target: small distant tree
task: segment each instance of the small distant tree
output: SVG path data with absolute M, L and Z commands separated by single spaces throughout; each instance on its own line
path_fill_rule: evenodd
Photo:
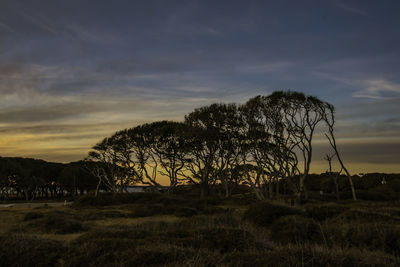
M 345 173 L 348 178 L 352 194 L 353 200 L 357 200 L 356 193 L 353 181 L 351 176 L 349 172 L 345 166 L 342 159 L 337 146 L 336 139 L 334 133 L 335 117 L 334 115 L 335 111 L 334 106 L 329 104 L 326 104 L 320 108 L 324 110 L 320 112 L 325 116 L 323 118 L 326 124 L 328 129 L 328 133 L 324 134 L 328 140 L 330 145 L 334 151 L 336 157 L 341 167 Z
M 324 159 L 328 162 L 328 171 L 326 172 L 327 174 L 332 180 L 334 184 L 335 188 L 335 193 L 337 201 L 341 200 L 340 199 L 339 186 L 338 178 L 339 180 L 340 173 L 342 172 L 342 168 L 339 172 L 334 172 L 332 166 L 332 161 L 336 154 L 331 155 L 327 154 Z

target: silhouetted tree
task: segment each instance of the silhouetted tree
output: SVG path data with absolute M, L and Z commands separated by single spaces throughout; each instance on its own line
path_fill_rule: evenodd
M 340 173 L 342 172 L 342 168 L 340 171 L 336 172 L 333 171 L 332 164 L 332 160 L 335 156 L 337 154 L 329 155 L 327 154 L 324 159 L 328 161 L 328 165 L 329 167 L 327 172 L 326 172 L 333 182 L 335 187 L 335 193 L 337 202 L 338 201 L 340 200 L 339 185 L 338 178 L 339 180 Z
M 225 197 L 229 197 L 231 195 L 233 188 L 237 185 L 232 175 L 233 170 L 240 161 L 241 151 L 240 143 L 245 139 L 242 133 L 244 123 L 243 122 L 236 104 L 213 104 L 197 110 L 186 117 L 186 123 L 188 123 L 195 127 L 201 128 L 200 133 L 203 132 L 203 136 L 198 138 L 208 137 L 203 140 L 204 144 L 209 151 L 213 153 L 210 158 L 210 174 L 214 179 L 212 180 L 221 183 Z
M 213 177 L 214 168 L 213 164 L 217 156 L 218 149 L 218 145 L 215 137 L 218 133 L 217 129 L 216 129 L 214 120 L 208 111 L 207 107 L 199 108 L 185 116 L 185 122 L 188 126 L 188 134 L 187 143 L 190 150 L 185 166 L 185 170 L 180 173 L 191 183 L 200 185 L 201 193 L 201 197 L 203 198 L 209 194 L 210 186 L 216 183 L 216 177 Z
M 104 139 L 93 147 L 93 151 L 89 152 L 87 160 L 96 162 L 93 164 L 88 164 L 87 167 L 88 171 L 98 179 L 98 183 L 96 189 L 96 197 L 98 193 L 101 185 L 103 185 L 110 191 L 114 193 L 122 192 L 126 183 L 127 171 L 120 165 L 121 163 L 120 155 L 121 149 L 119 146 L 126 146 L 122 144 L 124 144 L 127 140 L 120 141 L 120 143 L 116 142 L 115 134 L 113 137 Z M 119 135 L 119 131 L 116 135 Z
M 349 172 L 345 166 L 342 159 L 337 146 L 336 139 L 334 134 L 335 116 L 334 117 L 335 110 L 333 105 L 327 104 L 322 107 L 320 107 L 324 110 L 320 113 L 323 114 L 323 118 L 328 128 L 328 133 L 325 134 L 325 135 L 334 151 L 339 163 L 346 174 L 347 175 L 351 190 L 352 194 L 353 200 L 357 200 L 356 193 L 353 181 L 351 176 Z
M 159 164 L 160 168 L 158 171 L 161 175 L 168 177 L 170 182 L 168 191 L 170 192 L 174 191 L 175 187 L 181 182 L 183 178 L 180 174 L 181 170 L 184 168 L 188 152 L 188 148 L 186 140 L 187 134 L 186 136 L 187 125 L 181 123 L 169 121 L 162 121 L 156 122 L 147 125 L 147 132 L 150 137 L 151 135 L 151 141 L 149 144 L 154 161 Z

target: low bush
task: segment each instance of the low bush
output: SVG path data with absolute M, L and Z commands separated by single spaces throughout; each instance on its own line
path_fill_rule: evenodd
M 310 206 L 306 207 L 305 211 L 305 215 L 319 221 L 323 221 L 339 215 L 344 212 L 348 210 L 349 208 L 345 206 L 333 205 L 313 205 L 315 206 Z
M 350 209 L 340 214 L 337 218 L 339 221 L 356 222 L 380 222 L 384 223 L 395 222 L 400 222 L 400 218 L 395 216 L 391 216 L 391 215 L 374 212 L 368 211 L 370 210 L 356 209 Z
M 167 209 L 161 204 L 144 204 L 142 205 L 138 205 L 134 210 L 131 215 L 133 217 L 145 217 L 159 215 L 165 214 L 169 213 Z
M 111 227 L 104 229 L 95 229 L 81 235 L 76 239 L 76 242 L 81 243 L 94 240 L 105 239 L 141 239 L 148 238 L 152 236 L 152 232 L 141 229 L 130 227 L 124 227 L 119 228 Z
M 247 209 L 243 215 L 243 219 L 251 221 L 256 224 L 260 226 L 268 226 L 272 223 L 277 219 L 284 216 L 295 215 L 303 214 L 301 210 L 287 206 L 274 204 L 269 202 L 259 202 L 252 205 Z
M 80 232 L 85 231 L 89 228 L 86 225 L 75 219 L 70 215 L 64 213 L 56 212 L 51 213 L 43 214 L 43 217 L 28 222 L 25 226 L 25 230 L 30 230 L 28 229 L 42 233 L 67 234 Z
M 35 237 L 24 235 L 9 235 L 5 236 L 0 236 L 0 266 L 56 266 L 64 250 L 62 243 L 52 240 Z
M 130 258 L 133 250 L 136 248 L 137 244 L 136 240 L 112 238 L 103 238 L 99 239 L 77 240 L 70 244 L 68 251 L 65 256 L 65 266 L 124 266 L 122 263 Z
M 210 215 L 200 215 L 182 219 L 174 223 L 175 227 L 182 229 L 211 228 L 209 229 L 216 228 L 236 228 L 240 227 L 241 223 L 240 218 L 231 212 L 218 214 Z
M 294 215 L 292 216 L 288 216 L 282 217 L 278 219 L 272 224 L 271 229 L 271 239 L 276 242 L 281 243 L 294 243 L 299 244 L 307 242 L 312 242 L 319 243 L 323 241 L 323 237 L 321 233 L 320 226 L 312 219 L 301 217 L 303 216 Z
M 330 246 L 352 247 L 367 248 L 373 250 L 380 250 L 399 255 L 400 251 L 400 226 L 393 224 L 394 225 L 377 223 L 360 223 L 352 222 L 354 223 L 326 224 L 323 228 L 324 235 L 327 241 Z
M 198 214 L 198 210 L 194 209 L 195 208 L 183 207 L 179 207 L 181 208 L 177 208 L 174 212 L 174 215 L 178 217 L 191 217 Z
M 375 188 L 367 190 L 356 190 L 357 199 L 359 200 L 374 201 L 388 201 L 399 200 L 400 198 L 399 194 L 398 193 L 391 190 L 386 185 L 385 187 L 379 188 Z M 352 197 L 351 192 L 342 192 L 341 195 L 341 199 L 345 200 L 346 199 L 352 199 Z
M 29 212 L 25 214 L 23 220 L 24 221 L 28 221 L 36 219 L 43 217 L 43 214 L 42 213 L 34 212 Z
M 194 255 L 195 253 L 194 251 L 186 249 L 177 249 L 173 247 L 164 249 L 152 248 L 145 247 L 137 250 L 135 254 L 128 258 L 126 262 L 125 261 L 126 266 L 165 266 L 173 262 L 179 263 L 181 259 L 183 259 L 191 254 Z
M 110 218 L 121 218 L 128 217 L 127 213 L 122 212 L 117 210 L 100 210 L 92 211 L 88 210 L 83 213 L 75 215 L 74 217 L 80 220 L 102 220 Z
M 200 247 L 205 248 L 211 251 L 217 251 L 221 253 L 225 253 L 229 251 L 243 251 L 246 249 L 260 247 L 258 248 L 262 248 L 261 244 L 256 243 L 253 235 L 246 231 L 241 229 L 223 228 L 216 228 L 212 229 L 202 229 L 194 232 L 194 236 L 196 239 L 194 245 L 198 244 Z
M 234 252 L 227 256 L 224 261 L 226 266 L 275 266 L 279 267 L 290 266 L 374 266 L 399 266 L 400 260 L 394 256 L 381 252 L 377 252 L 355 249 L 328 248 L 319 246 L 301 246 L 287 245 L 285 246 L 278 246 L 271 250 L 264 252 L 253 253 L 239 252 Z

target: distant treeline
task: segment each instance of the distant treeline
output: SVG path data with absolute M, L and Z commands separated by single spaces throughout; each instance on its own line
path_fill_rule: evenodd
M 8 157 L 0 157 L 0 200 L 18 199 L 32 200 L 36 198 L 57 198 L 67 196 L 72 196 L 84 194 L 95 189 L 97 184 L 97 178 L 92 175 L 85 167 L 83 162 L 74 162 L 66 164 L 48 162 L 41 160 L 28 158 Z
M 41 160 L 27 158 L 7 157 L 0 157 L 0 200 L 10 200 L 21 199 L 25 200 L 42 199 L 50 199 L 72 197 L 95 191 L 99 180 L 89 172 L 87 162 L 82 161 L 65 164 L 48 162 Z M 396 200 L 400 199 L 400 174 L 369 173 L 362 176 L 356 175 L 352 176 L 358 195 L 360 199 L 377 201 L 384 200 Z M 323 173 L 321 174 L 310 174 L 306 184 L 311 198 L 325 200 L 336 200 L 335 186 L 329 173 Z M 349 199 L 352 197 L 348 187 L 348 181 L 346 175 L 341 175 L 338 179 L 340 198 L 344 200 Z M 294 193 L 287 187 L 282 179 L 279 192 L 282 197 Z M 211 190 L 210 194 L 223 196 L 224 191 L 221 185 L 215 185 Z M 236 194 L 241 193 L 251 192 L 251 187 L 242 185 L 232 192 Z M 183 190 L 188 190 L 193 192 L 197 192 L 201 189 L 195 185 L 190 186 L 185 186 Z M 177 187 L 178 193 L 183 191 Z M 107 190 L 104 186 L 103 190 Z

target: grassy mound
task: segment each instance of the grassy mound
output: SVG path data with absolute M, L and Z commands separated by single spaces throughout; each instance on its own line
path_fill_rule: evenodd
M 307 217 L 309 217 L 318 221 L 323 221 L 337 216 L 347 211 L 349 208 L 345 206 L 335 205 L 312 205 L 314 206 L 310 206 L 306 207 L 305 212 Z
M 0 236 L 0 266 L 56 266 L 63 254 L 64 248 L 61 242 L 35 237 L 24 235 L 8 235 L 4 236 Z
M 285 245 L 287 246 L 279 246 L 272 250 L 266 252 L 256 253 L 249 253 L 235 252 L 225 258 L 225 266 L 275 266 L 279 267 L 294 266 L 368 266 L 398 266 L 400 259 L 382 252 L 377 252 L 355 249 L 327 248 L 319 246 Z
M 17 230 L 30 231 L 42 233 L 63 234 L 68 234 L 82 232 L 88 229 L 87 225 L 76 219 L 72 215 L 62 212 L 50 212 L 48 213 L 44 213 L 39 215 L 30 215 L 24 218 L 24 220 L 27 220 L 26 224 L 14 229 Z
M 339 224 L 333 222 L 323 226 L 323 230 L 326 240 L 330 246 L 355 247 L 366 248 L 372 250 L 380 250 L 399 255 L 400 251 L 400 226 L 396 224 L 363 223 L 349 223 L 343 222 Z
M 320 226 L 312 219 L 306 218 L 299 216 L 293 215 L 295 216 L 288 216 L 282 217 L 278 219 L 272 224 L 271 229 L 271 237 L 273 241 L 280 243 L 292 243 L 299 244 L 307 242 L 322 242 L 323 238 L 321 233 Z
M 247 209 L 243 215 L 243 219 L 248 220 L 260 226 L 269 226 L 277 219 L 284 216 L 294 215 L 298 215 L 302 214 L 302 211 L 295 208 L 290 207 L 282 205 L 279 205 L 268 202 L 259 202 L 252 205 Z

